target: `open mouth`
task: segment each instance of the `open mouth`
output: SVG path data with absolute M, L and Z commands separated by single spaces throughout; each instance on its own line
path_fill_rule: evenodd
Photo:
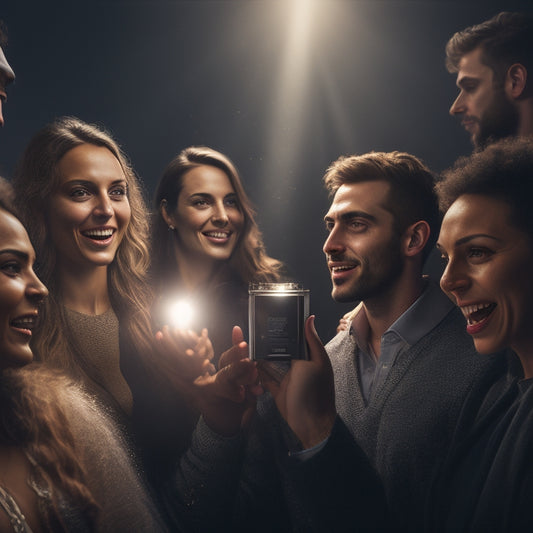
M 334 284 L 342 284 L 345 280 L 349 279 L 352 273 L 359 265 L 351 263 L 353 264 L 330 264 L 329 267 L 331 274 L 331 278 Z
M 82 231 L 81 234 L 85 237 L 92 239 L 92 240 L 103 241 L 107 240 L 111 238 L 115 230 L 110 228 L 108 229 L 97 229 Z
M 480 303 L 461 307 L 461 310 L 467 321 L 467 331 L 470 333 L 476 333 L 481 330 L 496 307 L 497 303 Z
M 28 316 L 23 316 L 13 319 L 10 323 L 11 327 L 26 335 L 31 336 L 32 330 L 36 327 L 38 318 L 37 315 L 26 315 Z
M 227 242 L 231 234 L 230 232 L 214 231 L 205 231 L 207 232 L 202 232 L 203 235 L 207 237 L 211 241 L 219 243 L 223 243 Z

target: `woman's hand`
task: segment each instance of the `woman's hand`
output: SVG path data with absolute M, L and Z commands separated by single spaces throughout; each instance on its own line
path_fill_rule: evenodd
M 207 374 L 215 374 L 215 367 L 211 362 L 214 353 L 207 329 L 203 329 L 200 335 L 190 330 L 184 330 L 164 326 L 161 331 L 157 332 L 155 338 L 155 345 L 156 355 L 159 359 L 158 362 L 171 380 L 179 382 L 186 381 L 192 381 L 198 377 Z
M 228 436 L 237 433 L 252 413 L 255 405 L 255 396 L 263 391 L 257 385 L 258 375 L 255 363 L 248 358 L 248 347 L 239 328 L 235 327 L 232 334 L 233 347 L 223 353 L 219 363 L 220 369 L 217 373 L 212 363 L 213 351 L 206 328 L 199 337 L 195 332 L 169 328 L 165 326 L 156 336 L 156 350 L 163 363 L 164 372 L 174 385 L 178 389 L 188 398 L 193 406 L 200 411 L 208 425 L 217 433 Z

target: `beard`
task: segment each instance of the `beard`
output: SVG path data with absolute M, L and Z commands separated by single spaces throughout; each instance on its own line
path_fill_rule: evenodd
M 332 292 L 333 299 L 338 302 L 348 302 L 361 301 L 382 296 L 388 292 L 402 274 L 404 267 L 404 258 L 402 254 L 398 237 L 394 238 L 372 254 L 359 259 L 359 264 L 356 268 L 360 269 L 359 275 L 353 280 L 349 279 L 338 285 L 334 284 Z M 349 258 L 334 257 L 335 260 L 349 260 Z
M 517 135 L 519 122 L 519 116 L 517 108 L 508 100 L 502 88 L 495 91 L 493 102 L 479 120 L 479 133 L 472 138 L 476 151 L 481 151 L 490 144 L 500 139 L 512 136 Z

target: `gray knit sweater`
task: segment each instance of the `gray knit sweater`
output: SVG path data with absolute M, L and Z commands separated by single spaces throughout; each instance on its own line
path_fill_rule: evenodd
M 476 354 L 470 335 L 466 333 L 464 316 L 454 307 L 437 326 L 413 345 L 399 354 L 382 388 L 374 393 L 366 406 L 361 393 L 356 358 L 357 349 L 354 338 L 349 331 L 340 332 L 326 347 L 334 369 L 337 411 L 358 443 L 373 463 L 382 479 L 390 508 L 399 530 L 418 531 L 423 527 L 425 498 L 435 470 L 449 446 L 464 399 L 469 392 L 479 386 L 483 377 L 499 361 Z

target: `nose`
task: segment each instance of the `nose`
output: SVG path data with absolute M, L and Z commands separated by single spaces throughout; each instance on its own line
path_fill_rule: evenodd
M 457 97 L 452 104 L 452 105 L 449 110 L 449 115 L 453 116 L 464 113 L 466 108 L 465 107 L 464 99 L 462 90 Z
M 469 280 L 468 276 L 462 267 L 455 262 L 449 261 L 442 275 L 440 282 L 441 289 L 445 292 L 456 296 L 465 290 L 469 285 Z
M 342 237 L 340 229 L 336 226 L 334 226 L 325 241 L 323 246 L 323 250 L 326 255 L 329 255 L 341 252 L 345 250 L 345 246 Z
M 46 287 L 32 270 L 29 281 L 26 288 L 26 294 L 29 299 L 35 302 L 39 303 L 43 301 L 48 295 L 48 290 Z
M 98 196 L 93 212 L 97 217 L 108 219 L 112 217 L 114 213 L 113 207 L 110 199 L 107 193 L 103 193 Z
M 222 203 L 215 208 L 212 217 L 212 223 L 218 227 L 222 227 L 226 226 L 229 222 L 229 218 L 225 207 Z

